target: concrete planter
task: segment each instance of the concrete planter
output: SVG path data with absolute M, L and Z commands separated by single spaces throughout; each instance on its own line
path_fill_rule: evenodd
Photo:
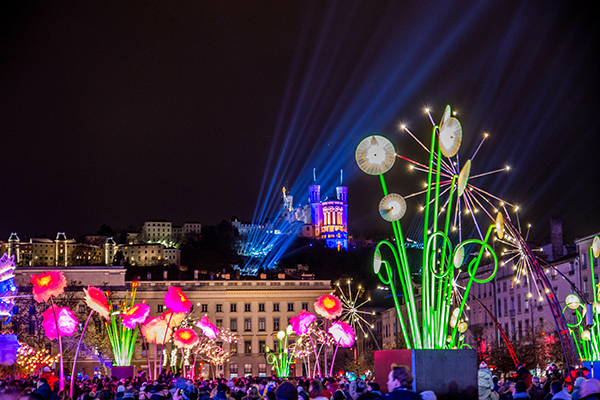
M 111 369 L 111 375 L 119 379 L 125 379 L 131 377 L 135 377 L 135 367 L 133 366 L 112 366 Z
M 413 390 L 417 393 L 427 390 L 433 391 L 437 397 L 452 393 L 460 395 L 463 400 L 478 400 L 478 373 L 477 354 L 475 350 L 403 350 L 375 351 L 374 360 L 376 381 L 381 387 L 382 393 L 387 392 L 387 381 L 392 364 L 409 366 L 414 377 Z

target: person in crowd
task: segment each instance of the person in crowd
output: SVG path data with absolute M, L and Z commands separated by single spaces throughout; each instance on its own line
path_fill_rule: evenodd
M 520 380 L 515 383 L 515 386 L 513 394 L 513 399 L 530 399 L 530 398 L 527 392 L 527 385 L 524 381 Z
M 580 400 L 580 388 L 582 383 L 586 380 L 584 377 L 580 376 L 575 381 L 571 394 L 573 400 Z
M 562 381 L 556 380 L 551 382 L 550 389 L 551 387 L 550 393 L 543 400 L 572 400 L 571 396 L 565 388 L 564 390 Z
M 536 376 L 535 376 L 533 377 L 532 378 L 532 383 L 529 389 L 528 388 L 528 393 L 529 397 L 533 400 L 541 400 L 541 396 L 540 393 L 541 389 L 540 382 L 540 378 Z
M 421 400 L 420 396 L 413 392 L 412 389 L 413 376 L 409 368 L 405 366 L 398 366 L 393 364 L 390 372 L 388 375 L 388 379 L 387 383 L 388 393 L 382 396 L 383 400 Z
M 298 400 L 298 391 L 296 387 L 292 383 L 288 382 L 282 382 L 275 390 L 275 396 L 276 400 Z M 316 379 L 315 382 L 319 382 Z
M 378 397 L 382 395 L 380 389 L 380 385 L 376 382 L 374 381 L 370 381 L 368 384 L 369 390 L 373 393 L 377 394 Z
M 311 382 L 310 387 L 309 394 L 309 398 L 315 400 L 330 400 L 328 399 L 322 395 L 323 391 L 322 385 L 320 381 L 316 379 Z
M 478 378 L 479 400 L 496 400 L 497 398 L 493 390 L 494 384 L 491 372 L 488 368 L 487 364 L 483 361 L 479 364 Z
M 40 396 L 43 400 L 58 400 L 58 398 L 57 394 L 53 391 L 46 378 L 40 378 L 37 384 L 37 388 L 33 393 Z
M 580 400 L 600 400 L 600 381 L 596 379 L 590 379 L 581 383 L 579 394 L 580 396 Z

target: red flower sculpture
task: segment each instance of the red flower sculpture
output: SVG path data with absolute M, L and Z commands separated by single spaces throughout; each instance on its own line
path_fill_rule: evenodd
M 194 347 L 199 342 L 199 338 L 197 334 L 193 329 L 189 328 L 182 328 L 175 331 L 173 339 L 175 346 L 181 348 L 190 349 Z
M 55 307 L 56 313 L 56 318 L 58 321 L 59 330 L 61 337 L 73 335 L 77 330 L 79 322 L 72 311 L 67 307 Z M 55 318 L 52 307 L 49 307 L 42 315 L 43 319 L 42 323 L 46 336 L 50 339 L 57 339 L 57 331 Z
M 315 310 L 318 314 L 327 319 L 331 320 L 341 316 L 342 312 L 342 304 L 340 300 L 337 296 L 333 295 L 325 294 L 318 298 L 314 305 Z
M 137 323 L 143 324 L 150 313 L 150 306 L 144 303 L 135 304 L 126 310 L 126 312 L 121 316 L 123 317 L 122 322 L 123 326 L 130 329 L 135 329 Z
M 300 314 L 290 319 L 290 323 L 294 331 L 297 335 L 301 335 L 305 334 L 308 330 L 309 325 L 316 320 L 316 316 L 306 310 L 302 310 Z
M 210 339 L 215 339 L 217 336 L 219 332 L 218 328 L 213 324 L 210 321 L 208 317 L 204 316 L 202 316 L 201 320 L 196 323 L 196 327 L 200 328 L 203 331 L 204 335 Z
M 106 319 L 110 319 L 110 313 L 107 299 L 102 290 L 93 286 L 88 286 L 88 289 L 84 288 L 85 298 L 86 304 L 93 310 Z
M 171 329 L 167 330 L 168 323 L 160 317 L 149 317 L 146 321 L 141 327 L 141 331 L 144 336 L 149 343 L 162 344 L 169 341 L 171 337 Z
M 182 292 L 181 288 L 178 287 L 170 286 L 167 293 L 164 294 L 164 300 L 165 306 L 171 310 L 176 313 L 189 313 L 192 307 L 192 302 L 188 300 L 187 296 Z
M 61 271 L 49 271 L 36 275 L 32 275 L 30 281 L 33 285 L 33 295 L 35 300 L 40 303 L 45 302 L 50 299 L 51 296 L 57 296 L 63 293 L 67 283 L 66 279 Z
M 353 328 L 345 322 L 335 321 L 327 331 L 334 337 L 335 342 L 342 347 L 350 347 L 354 344 L 355 340 L 355 333 Z

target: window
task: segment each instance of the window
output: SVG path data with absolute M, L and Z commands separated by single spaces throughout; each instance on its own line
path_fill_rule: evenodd
M 521 296 L 519 293 L 517 296 L 517 310 L 520 314 L 522 310 L 521 303 Z
M 201 312 L 205 312 L 204 313 L 208 312 L 208 304 L 202 304 L 201 307 Z
M 273 303 L 273 312 L 277 312 L 281 311 L 279 309 L 279 303 Z
M 265 331 L 266 329 L 266 327 L 265 318 L 259 318 L 258 323 L 258 330 L 261 331 Z
M 259 340 L 259 354 L 265 354 L 266 350 L 266 344 L 265 340 Z
M 83 304 L 79 304 L 78 307 L 78 313 L 84 313 L 86 312 L 85 305 Z
M 251 312 L 251 303 L 245 303 L 244 306 L 244 311 L 247 312 Z
M 222 312 L 222 304 L 216 304 L 216 312 Z
M 163 306 L 164 305 L 160 304 L 157 307 L 157 311 L 158 313 L 162 313 L 163 311 Z
M 498 300 L 498 315 L 501 315 L 502 314 L 501 301 L 502 300 Z
M 504 315 L 506 316 L 508 313 L 507 298 L 504 298 Z
M 231 318 L 230 321 L 230 330 L 233 332 L 237 332 L 237 318 Z
M 278 317 L 274 317 L 273 320 L 273 331 L 279 331 L 280 329 L 280 318 Z
M 235 356 L 237 355 L 238 351 L 238 347 L 237 343 L 234 343 L 230 345 L 230 355 Z
M 302 305 L 302 310 L 307 310 L 308 312 L 308 302 L 303 302 Z
M 34 335 L 35 333 L 35 325 L 34 321 L 29 320 L 31 321 L 29 321 L 28 331 L 30 335 Z
M 244 343 L 244 353 L 247 354 L 251 354 L 252 351 L 251 340 L 245 340 Z
M 244 366 L 244 375 L 247 376 L 251 376 L 252 374 L 252 364 L 250 363 L 245 363 Z
M 230 306 L 230 312 L 237 312 L 237 304 L 235 303 L 231 303 Z
M 294 303 L 292 302 L 288 302 L 287 305 L 287 311 L 289 312 L 293 312 L 294 310 Z
M 258 371 L 259 377 L 264 377 L 266 376 L 267 368 L 266 363 L 262 363 L 258 364 Z
M 248 332 L 252 330 L 251 323 L 251 318 L 245 318 L 244 321 L 244 331 Z
M 265 310 L 265 303 L 259 303 L 258 306 L 258 311 L 260 312 L 264 312 Z
M 221 319 L 216 319 L 216 326 L 218 327 L 222 327 L 223 325 L 223 320 Z
M 30 306 L 29 309 L 29 314 L 32 315 L 36 313 L 36 311 L 35 306 Z
M 19 312 L 19 306 L 15 306 L 17 305 L 13 306 L 13 314 L 18 314 Z
M 238 364 L 231 364 L 229 365 L 230 369 L 230 375 L 237 375 L 238 373 Z
M 506 292 L 507 288 L 507 283 L 505 280 L 503 283 L 503 292 Z

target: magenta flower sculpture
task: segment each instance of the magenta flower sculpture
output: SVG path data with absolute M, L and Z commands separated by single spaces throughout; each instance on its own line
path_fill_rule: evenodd
M 336 321 L 329 327 L 328 332 L 333 336 L 335 341 L 339 346 L 344 347 L 350 347 L 354 344 L 355 340 L 355 334 L 354 330 L 350 325 L 345 322 L 340 321 Z
M 210 339 L 215 339 L 219 333 L 218 329 L 215 325 L 211 323 L 208 317 L 204 316 L 202 316 L 201 320 L 196 323 L 196 327 L 200 328 L 203 332 L 203 335 L 209 338 Z
M 354 344 L 355 340 L 355 334 L 354 330 L 350 325 L 345 322 L 340 321 L 336 321 L 328 328 L 328 333 L 332 335 L 334 339 L 337 344 L 336 347 L 331 364 L 329 375 L 333 377 L 333 372 L 334 364 L 337 353 L 337 351 L 340 346 L 345 347 L 350 347 Z
M 70 336 L 76 333 L 79 322 L 73 312 L 67 307 L 55 307 L 56 313 L 56 319 L 55 318 L 52 307 L 50 307 L 42 314 L 43 320 L 42 324 L 46 335 L 49 339 L 57 339 L 57 334 L 56 321 L 58 321 L 58 328 L 60 336 Z
M 320 296 L 314 304 L 315 311 L 320 315 L 326 319 L 331 320 L 340 317 L 343 311 L 342 304 L 341 300 L 335 295 L 327 294 Z
M 306 333 L 310 324 L 316 320 L 316 316 L 308 311 L 303 309 L 300 314 L 290 319 L 290 323 L 295 334 L 298 335 L 302 335 Z
M 122 324 L 127 328 L 131 329 L 135 329 L 137 324 L 143 324 L 146 320 L 151 311 L 149 306 L 144 303 L 138 303 L 140 304 L 135 304 L 125 311 L 122 315 Z
M 175 313 L 179 313 L 183 312 L 185 313 L 189 313 L 192 307 L 192 303 L 182 291 L 181 288 L 172 286 L 168 288 L 168 292 L 164 294 L 164 300 L 165 306 Z

